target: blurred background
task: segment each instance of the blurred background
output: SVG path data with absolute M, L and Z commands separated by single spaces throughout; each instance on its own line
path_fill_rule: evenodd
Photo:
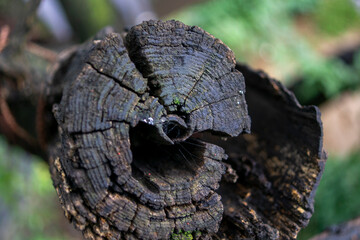
M 360 0 L 188 0 L 43 0 L 38 8 L 36 21 L 29 34 L 30 40 L 42 46 L 59 52 L 69 46 L 85 41 L 106 25 L 114 26 L 117 32 L 148 19 L 177 19 L 189 25 L 197 25 L 221 40 L 235 52 L 237 60 L 257 69 L 261 69 L 293 90 L 302 105 L 317 105 L 321 109 L 324 128 L 324 145 L 329 157 L 315 199 L 315 212 L 308 226 L 300 232 L 299 239 L 308 239 L 331 226 L 360 216 Z M 9 146 L 4 138 L 0 136 L 0 239 L 81 239 L 80 235 L 65 219 L 52 184 L 46 163 L 37 157 L 31 155 L 16 147 Z M 0 30 L 16 25 L 23 6 L 29 0 L 0 0 Z

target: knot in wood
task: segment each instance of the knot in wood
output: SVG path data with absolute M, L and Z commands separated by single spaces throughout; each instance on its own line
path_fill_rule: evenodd
M 222 148 L 194 137 L 193 133 L 208 131 L 221 135 L 236 136 L 243 132 L 249 132 L 250 124 L 244 93 L 245 87 L 243 75 L 235 68 L 235 59 L 232 51 L 219 40 L 197 27 L 191 27 L 177 21 L 149 21 L 133 27 L 123 40 L 120 34 L 111 33 L 86 45 L 77 53 L 78 65 L 72 69 L 66 80 L 66 89 L 55 116 L 61 129 L 62 144 L 58 152 L 60 158 L 55 179 L 61 197 L 67 213 L 88 238 L 119 239 L 169 239 L 172 233 L 182 231 L 213 233 L 218 230 L 223 212 L 221 197 L 215 192 L 225 171 L 225 165 L 221 162 L 228 157 Z

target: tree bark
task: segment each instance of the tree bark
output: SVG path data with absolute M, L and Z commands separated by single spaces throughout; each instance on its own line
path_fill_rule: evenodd
M 264 72 L 256 71 L 238 63 L 237 69 L 242 72 L 245 78 L 247 92 L 246 98 L 252 123 L 251 129 L 252 133 L 238 136 L 225 142 L 218 142 L 229 156 L 228 162 L 236 171 L 239 178 L 235 184 L 223 182 L 220 189 L 224 204 L 224 225 L 225 239 L 249 238 L 264 239 L 295 239 L 300 229 L 306 226 L 313 213 L 313 204 L 315 192 L 325 165 L 326 155 L 322 149 L 322 128 L 319 109 L 315 106 L 301 107 L 294 95 L 280 83 L 270 78 Z
M 233 53 L 219 40 L 197 27 L 190 27 L 176 21 L 150 21 L 133 27 L 127 34 L 119 35 L 106 28 L 88 42 L 69 51 L 55 65 L 42 92 L 41 105 L 37 107 L 37 118 L 41 123 L 41 154 L 47 156 L 53 180 L 66 216 L 89 239 L 230 239 L 295 239 L 300 229 L 306 226 L 313 212 L 313 202 L 314 194 L 322 172 L 326 157 L 322 149 L 322 129 L 319 110 L 314 106 L 302 107 L 293 95 L 283 85 L 260 72 L 256 72 L 240 64 L 236 65 Z M 55 119 L 50 117 L 52 109 Z M 252 131 L 250 135 L 250 117 Z

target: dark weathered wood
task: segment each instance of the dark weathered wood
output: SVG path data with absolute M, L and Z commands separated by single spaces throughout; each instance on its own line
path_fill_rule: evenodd
M 119 236 L 126 238 L 151 239 L 169 239 L 172 233 L 184 231 L 201 232 L 203 236 L 217 232 L 224 208 L 216 191 L 226 166 L 221 162 L 227 158 L 224 149 L 189 136 L 197 132 L 208 131 L 234 137 L 244 131 L 248 133 L 250 126 L 244 94 L 245 88 L 243 76 L 235 68 L 235 59 L 233 54 L 223 43 L 197 27 L 190 27 L 175 21 L 150 21 L 132 28 L 125 38 L 125 45 L 120 34 L 112 33 L 83 47 L 80 55 L 74 58 L 76 68 L 64 79 L 66 83 L 61 102 L 54 110 L 61 132 L 61 144 L 50 161 L 55 186 L 63 203 L 66 213 L 84 233 L 87 238 Z M 102 223 L 109 227 L 107 232 L 99 231 Z
M 219 190 L 224 206 L 224 215 L 219 235 L 226 239 L 252 238 L 261 239 L 295 239 L 300 229 L 306 226 L 313 212 L 314 195 L 324 167 L 326 156 L 322 149 L 322 128 L 319 109 L 314 106 L 304 107 L 300 106 L 294 95 L 290 92 L 280 83 L 270 78 L 262 72 L 256 72 L 245 66 L 238 64 L 237 69 L 243 73 L 246 81 L 246 98 L 252 123 L 252 133 L 238 136 L 227 141 L 220 141 L 211 136 L 203 136 L 204 140 L 210 140 L 214 143 L 224 148 L 229 157 L 228 162 L 236 172 L 239 177 L 236 183 L 230 183 L 223 181 Z
M 335 225 L 329 228 L 322 233 L 315 236 L 310 239 L 311 240 L 356 240 L 360 239 L 360 217 L 359 217 L 355 219 L 341 224 Z
M 315 106 L 301 107 L 295 97 L 283 85 L 260 72 L 256 72 L 242 65 L 236 65 L 233 53 L 219 40 L 197 27 L 190 27 L 176 21 L 150 21 L 134 27 L 126 34 L 120 35 L 106 28 L 89 41 L 62 54 L 46 77 L 44 88 L 36 81 L 31 89 L 38 92 L 36 117 L 39 130 L 33 135 L 41 149 L 34 152 L 48 157 L 53 180 L 66 216 L 89 239 L 165 239 L 191 236 L 195 239 L 295 239 L 300 229 L 306 226 L 313 212 L 313 202 L 314 194 L 322 173 L 326 157 L 322 149 L 322 129 L 319 110 Z M 20 91 L 26 100 L 32 98 Z M 28 129 L 32 128 L 18 123 L 21 128 Z M 250 116 L 253 130 L 250 135 Z

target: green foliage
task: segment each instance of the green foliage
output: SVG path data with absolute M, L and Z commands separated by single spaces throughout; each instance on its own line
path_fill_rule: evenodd
M 279 23 L 279 27 L 284 25 L 277 21 L 284 18 L 284 12 L 279 9 L 282 7 L 281 0 L 270 1 L 254 0 L 250 1 L 244 0 L 219 0 L 217 1 L 212 1 L 196 6 L 185 11 L 176 16 L 176 18 L 190 25 L 196 25 L 201 27 L 215 36 L 220 38 L 236 52 L 241 53 L 237 55 L 242 59 L 244 55 L 250 55 L 246 53 L 253 53 L 258 50 L 261 44 L 271 40 L 274 37 L 268 33 L 276 29 L 273 27 Z
M 287 11 L 289 11 L 289 13 L 301 14 L 310 13 L 314 12 L 314 11 L 318 5 L 319 0 L 299 0 L 295 1 L 291 0 L 289 1 L 284 1 L 284 4 L 287 4 Z
M 302 62 L 302 68 L 304 81 L 298 87 L 293 90 L 301 103 L 306 104 L 311 104 L 314 98 L 319 95 L 323 96 L 326 100 L 334 97 L 344 90 L 360 85 L 360 52 L 356 54 L 354 66 L 350 66 L 338 59 L 325 60 L 320 58 L 313 60 Z
M 88 20 L 92 21 L 87 24 L 97 31 L 105 26 L 106 26 L 114 22 L 115 18 L 112 6 L 106 1 L 90 0 L 86 1 L 87 2 L 89 10 L 88 15 L 89 13 L 89 17 Z M 80 1 L 81 4 L 84 4 L 84 1 Z
M 345 31 L 351 27 L 360 27 L 360 19 L 359 10 L 355 8 L 354 3 L 350 0 L 323 0 L 319 1 L 319 5 L 315 14 L 314 15 L 315 22 L 320 30 L 325 33 L 332 35 L 337 35 Z
M 321 232 L 328 226 L 346 221 L 360 215 L 360 183 L 359 179 L 360 173 L 360 151 L 345 158 L 335 157 L 330 157 L 327 162 L 323 176 L 318 188 L 315 199 L 315 211 L 307 228 L 306 228 L 300 232 L 298 239 L 307 239 L 313 235 Z
M 172 240 L 193 240 L 193 236 L 191 231 L 183 231 L 181 230 L 177 233 L 172 233 L 171 237 L 169 238 Z
M 6 228 L 7 239 L 28 239 L 32 240 L 41 239 L 67 239 L 61 231 L 57 224 L 59 224 L 58 213 L 54 209 L 59 209 L 59 205 L 55 191 L 52 184 L 47 164 L 42 160 L 28 154 L 17 148 L 10 148 L 2 137 L 0 140 L 0 212 L 2 212 L 2 217 L 0 217 L 0 239 L 2 236 L 2 231 L 6 231 L 2 227 Z
M 91 37 L 95 34 L 102 28 L 108 25 L 116 25 L 116 14 L 115 9 L 111 6 L 108 0 L 97 1 L 99 0 L 89 0 L 85 1 L 81 0 L 62 0 L 61 2 L 65 9 L 68 19 L 74 30 L 75 34 L 79 37 L 81 42 L 86 40 Z
M 180 100 L 178 100 L 180 99 L 176 97 L 173 99 L 173 103 L 178 106 L 182 105 L 181 104 Z

